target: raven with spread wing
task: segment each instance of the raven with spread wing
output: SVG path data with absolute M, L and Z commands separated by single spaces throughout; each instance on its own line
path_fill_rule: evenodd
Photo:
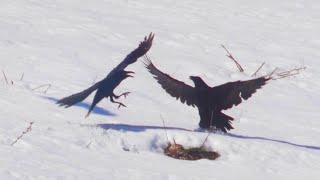
M 189 106 L 194 106 L 198 107 L 200 118 L 199 127 L 206 129 L 211 129 L 213 128 L 220 131 L 226 132 L 229 130 L 233 129 L 231 122 L 233 118 L 221 112 L 222 110 L 226 110 L 231 108 L 235 105 L 236 106 L 242 102 L 242 99 L 246 100 L 251 97 L 254 93 L 264 85 L 265 85 L 270 78 L 262 77 L 250 80 L 245 81 L 241 81 L 229 82 L 218 86 L 212 87 L 208 86 L 200 77 L 196 76 L 190 76 L 190 79 L 194 82 L 194 87 L 188 85 L 180 81 L 173 78 L 157 69 L 147 56 L 145 56 L 145 62 L 146 67 L 149 71 L 166 92 L 173 97 L 180 100 L 182 103 L 186 103 Z
M 145 37 L 144 41 L 139 44 L 139 47 L 126 56 L 126 58 L 116 67 L 102 80 L 94 84 L 94 85 L 83 91 L 69 96 L 62 99 L 56 102 L 61 106 L 69 107 L 84 100 L 86 98 L 94 91 L 97 90 L 90 108 L 86 116 L 87 118 L 90 113 L 97 103 L 98 103 L 104 98 L 108 98 L 109 96 L 111 102 L 119 104 L 119 108 L 125 105 L 120 102 L 116 102 L 113 98 L 117 99 L 121 96 L 128 96 L 129 92 L 122 93 L 121 95 L 115 95 L 113 92 L 116 87 L 125 79 L 128 77 L 134 77 L 129 74 L 134 72 L 130 71 L 123 70 L 129 65 L 137 61 L 137 59 L 146 54 L 151 47 L 154 36 L 151 32 L 148 37 Z

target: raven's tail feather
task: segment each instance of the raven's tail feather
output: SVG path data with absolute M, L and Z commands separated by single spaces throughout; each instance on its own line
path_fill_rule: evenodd
M 231 124 L 234 119 L 234 118 L 231 117 L 221 112 L 217 112 L 219 113 L 215 113 L 215 115 L 214 119 L 213 124 L 216 128 L 218 130 L 222 130 L 220 131 L 226 132 L 232 129 L 234 129 Z
M 61 99 L 55 103 L 59 104 L 59 106 L 65 106 L 67 108 L 74 105 L 75 104 L 80 102 L 87 98 L 91 93 L 97 89 L 101 81 L 94 84 L 94 85 L 83 91 L 69 96 Z

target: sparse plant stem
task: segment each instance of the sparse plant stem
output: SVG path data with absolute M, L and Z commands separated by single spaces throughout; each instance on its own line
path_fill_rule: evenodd
M 21 75 L 20 81 L 22 81 L 24 77 L 24 73 L 22 73 L 22 77 Z
M 304 70 L 307 68 L 305 67 L 299 67 L 301 68 L 296 68 L 291 70 L 285 71 L 278 73 L 273 76 L 272 76 L 277 69 L 277 68 L 271 73 L 269 77 L 270 77 L 274 80 L 285 78 L 290 76 L 294 76 L 295 75 L 300 74 L 301 69 L 302 70 Z
M 165 124 L 164 119 L 160 113 L 160 116 L 162 120 L 165 132 L 167 140 L 168 145 L 170 143 L 166 129 L 166 128 Z
M 265 62 L 262 63 L 262 64 L 255 72 L 252 76 L 252 77 L 256 76 L 257 72 L 264 66 Z
M 176 146 L 177 144 L 174 138 L 173 137 L 173 141 Z M 167 143 L 170 144 L 170 143 L 171 142 Z
M 90 148 L 91 143 L 92 145 L 92 139 L 86 146 L 86 148 Z
M 307 68 L 305 67 L 299 67 L 301 68 L 296 68 L 291 70 L 278 73 L 276 74 L 279 76 L 285 76 L 293 74 L 300 73 L 301 70 L 305 70 Z
M 270 78 L 278 69 L 279 68 L 275 68 L 274 71 L 271 72 L 269 76 Z
M 46 92 L 50 89 L 51 85 L 52 84 L 46 84 L 39 86 L 31 90 L 33 91 L 40 88 L 47 86 L 48 86 L 47 89 L 42 93 L 46 94 Z
M 211 130 L 206 137 L 204 141 L 200 147 L 199 149 L 202 149 L 203 148 L 205 144 L 208 139 L 208 138 L 211 134 Z
M 292 73 L 294 74 L 283 75 L 276 78 L 273 78 L 273 80 L 276 80 L 284 78 L 291 76 L 293 76 L 301 73 Z
M 9 84 L 8 81 L 8 80 L 4 71 L 3 69 L 2 71 L 3 75 L 7 84 Z
M 227 53 L 228 53 L 227 57 L 228 57 L 234 61 L 238 68 L 240 72 L 243 72 L 244 71 L 242 67 L 241 66 L 237 61 L 232 55 L 226 48 L 225 46 L 221 44 L 222 48 L 224 48 Z
M 17 141 L 23 137 L 23 135 L 24 135 L 32 130 L 32 128 L 31 128 L 34 122 L 30 122 L 30 123 L 27 129 L 24 131 L 23 130 L 22 134 L 12 143 L 11 144 L 12 147 L 15 143 L 19 142 Z

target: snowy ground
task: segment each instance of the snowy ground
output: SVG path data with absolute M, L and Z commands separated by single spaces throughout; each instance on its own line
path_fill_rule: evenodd
M 205 0 L 201 1 L 187 0 L 112 0 L 1 0 L 0 5 L 0 67 L 14 85 L 6 85 L 4 77 L 0 75 L 0 179 L 152 179 L 156 180 L 205 179 L 233 180 L 238 179 L 320 179 L 320 102 L 320 56 L 319 52 L 320 44 L 319 36 L 320 28 L 320 1 L 284 0 L 255 1 L 251 0 Z M 182 104 L 165 93 L 147 71 L 140 61 L 126 68 L 136 72 L 135 78 L 126 80 L 117 88 L 116 93 L 132 91 L 128 98 L 120 100 L 128 106 L 118 110 L 116 105 L 106 100 L 100 103 L 88 119 L 83 119 L 94 96 L 69 109 L 60 108 L 54 103 L 57 99 L 80 91 L 90 86 L 95 79 L 101 79 L 127 55 L 151 31 L 156 34 L 153 46 L 148 54 L 153 60 L 156 66 L 176 78 L 191 84 L 189 75 L 199 75 L 211 86 L 218 85 L 229 81 L 249 79 L 262 62 L 267 63 L 257 75 L 265 75 L 278 66 L 282 71 L 306 65 L 307 70 L 294 77 L 272 82 L 259 91 L 249 100 L 226 112 L 237 119 L 234 123 L 235 130 L 231 131 L 230 135 L 212 134 L 205 145 L 221 153 L 221 157 L 215 161 L 204 160 L 192 161 L 175 160 L 165 156 L 162 149 L 167 142 L 160 114 L 165 118 L 169 138 L 188 147 L 201 145 L 208 133 L 193 131 L 197 126 L 199 120 L 197 109 Z M 240 73 L 233 62 L 227 58 L 220 44 L 224 44 L 240 62 L 246 72 Z M 13 147 L 9 145 L 28 127 L 30 122 L 34 122 L 31 131 L 23 136 Z M 46 94 L 41 93 L 47 88 L 33 89 L 44 84 L 53 85 Z M 19 80 L 24 73 L 23 81 Z

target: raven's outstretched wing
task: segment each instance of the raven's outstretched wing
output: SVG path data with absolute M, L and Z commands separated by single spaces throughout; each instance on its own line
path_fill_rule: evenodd
M 144 55 L 148 52 L 152 45 L 153 37 L 154 39 L 154 34 L 150 33 L 148 37 L 145 37 L 144 41 L 140 42 L 139 46 L 136 49 L 126 56 L 126 58 L 116 67 L 109 73 L 107 77 L 112 76 L 113 73 L 120 70 L 124 70 L 127 66 L 137 61 L 137 59 Z
M 218 86 L 212 88 L 211 91 L 211 99 L 214 104 L 221 110 L 225 110 L 230 108 L 234 105 L 236 106 L 242 102 L 242 99 L 246 100 L 252 96 L 256 91 L 256 90 L 261 88 L 264 84 L 265 85 L 270 78 L 262 77 L 254 79 L 245 81 L 241 81 L 231 82 Z
M 97 90 L 101 81 L 106 81 L 106 79 L 110 78 L 114 73 L 118 71 L 123 70 L 129 65 L 137 61 L 137 59 L 144 55 L 151 48 L 153 39 L 154 38 L 154 34 L 150 33 L 148 37 L 145 37 L 144 41 L 142 41 L 136 49 L 126 56 L 126 58 L 115 68 L 108 74 L 106 78 L 94 84 L 94 85 L 83 91 L 64 98 L 58 101 L 57 100 L 57 104 L 60 104 L 60 106 L 66 106 L 66 108 L 71 106 L 82 101 L 90 95 L 93 91 Z
M 177 80 L 162 72 L 153 65 L 149 58 L 145 56 L 145 65 L 149 72 L 154 75 L 154 77 L 166 92 L 177 99 L 180 99 L 181 102 L 186 104 L 190 106 L 197 106 L 197 98 L 196 93 L 194 88 L 188 85 L 183 82 Z

